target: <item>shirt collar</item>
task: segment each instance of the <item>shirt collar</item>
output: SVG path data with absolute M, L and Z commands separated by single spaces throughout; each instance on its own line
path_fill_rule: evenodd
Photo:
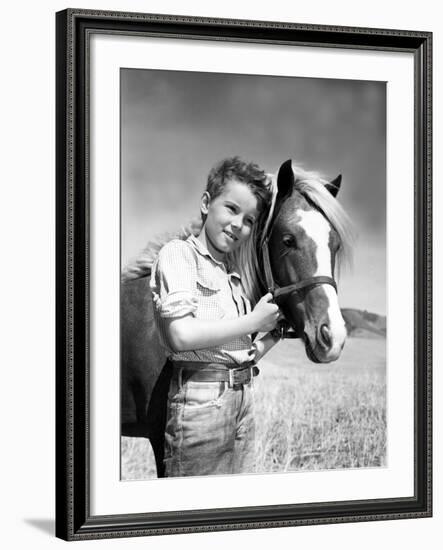
M 197 238 L 192 234 L 186 239 L 191 243 L 195 249 L 200 255 L 209 257 L 214 263 L 220 266 L 225 266 L 224 262 L 215 259 L 212 254 L 211 254 L 203 243 Z M 236 271 L 228 268 L 227 271 L 229 272 L 228 275 L 236 277 L 241 280 L 240 274 Z

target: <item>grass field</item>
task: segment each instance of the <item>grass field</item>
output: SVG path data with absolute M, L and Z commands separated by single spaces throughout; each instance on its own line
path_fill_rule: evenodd
M 386 457 L 386 339 L 349 338 L 339 361 L 325 365 L 315 365 L 307 359 L 300 341 L 284 341 L 274 348 L 260 363 L 260 374 L 255 380 L 257 432 L 257 472 L 271 472 L 370 467 L 385 466 Z M 148 479 L 156 476 L 152 452 L 148 441 L 140 438 L 122 437 L 122 479 Z

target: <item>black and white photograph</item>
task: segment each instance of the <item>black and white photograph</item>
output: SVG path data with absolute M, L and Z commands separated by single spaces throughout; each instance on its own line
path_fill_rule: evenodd
M 172 477 L 283 473 L 306 471 L 385 468 L 389 462 L 387 450 L 387 363 L 386 203 L 386 82 L 377 81 L 124 68 L 120 69 L 120 235 L 121 273 L 120 296 L 120 407 L 121 433 L 120 480 L 130 481 Z
M 225 0 L 216 3 L 199 0 L 97 0 L 25 2 L 3 6 L 2 47 L 2 249 L 2 547 L 8 550 L 58 550 L 70 543 L 81 550 L 146 550 L 287 550 L 436 550 L 443 539 L 443 307 L 443 155 L 443 31 L 439 1 L 397 3 L 375 0 L 367 5 L 347 0 L 306 2 Z
M 432 34 L 425 31 L 300 24 L 125 12 L 67 9 L 57 13 L 56 212 L 57 239 L 56 300 L 56 535 L 64 540 L 188 534 L 431 517 L 432 509 L 431 113 Z

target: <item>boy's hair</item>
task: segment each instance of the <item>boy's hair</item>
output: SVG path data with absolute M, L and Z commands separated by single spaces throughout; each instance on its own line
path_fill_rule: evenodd
M 208 176 L 206 190 L 213 200 L 222 193 L 227 183 L 232 180 L 236 180 L 246 185 L 251 191 L 256 198 L 258 203 L 258 209 L 261 214 L 265 211 L 271 202 L 272 194 L 270 187 L 270 178 L 257 164 L 245 161 L 237 156 L 233 156 L 225 159 L 215 165 L 211 170 Z

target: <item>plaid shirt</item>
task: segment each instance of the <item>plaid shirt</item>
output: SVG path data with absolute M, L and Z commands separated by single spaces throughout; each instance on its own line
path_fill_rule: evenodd
M 169 346 L 164 320 L 183 316 L 190 313 L 196 318 L 202 320 L 235 319 L 251 311 L 251 305 L 244 292 L 239 274 L 234 271 L 228 272 L 224 264 L 214 259 L 202 242 L 191 235 L 186 241 L 174 239 L 166 244 L 161 250 L 152 270 L 150 285 L 153 297 L 155 322 L 159 332 L 161 343 L 170 358 L 177 361 L 197 361 L 241 364 L 252 359 L 254 352 L 251 335 L 240 336 L 222 345 L 207 349 L 176 352 Z

